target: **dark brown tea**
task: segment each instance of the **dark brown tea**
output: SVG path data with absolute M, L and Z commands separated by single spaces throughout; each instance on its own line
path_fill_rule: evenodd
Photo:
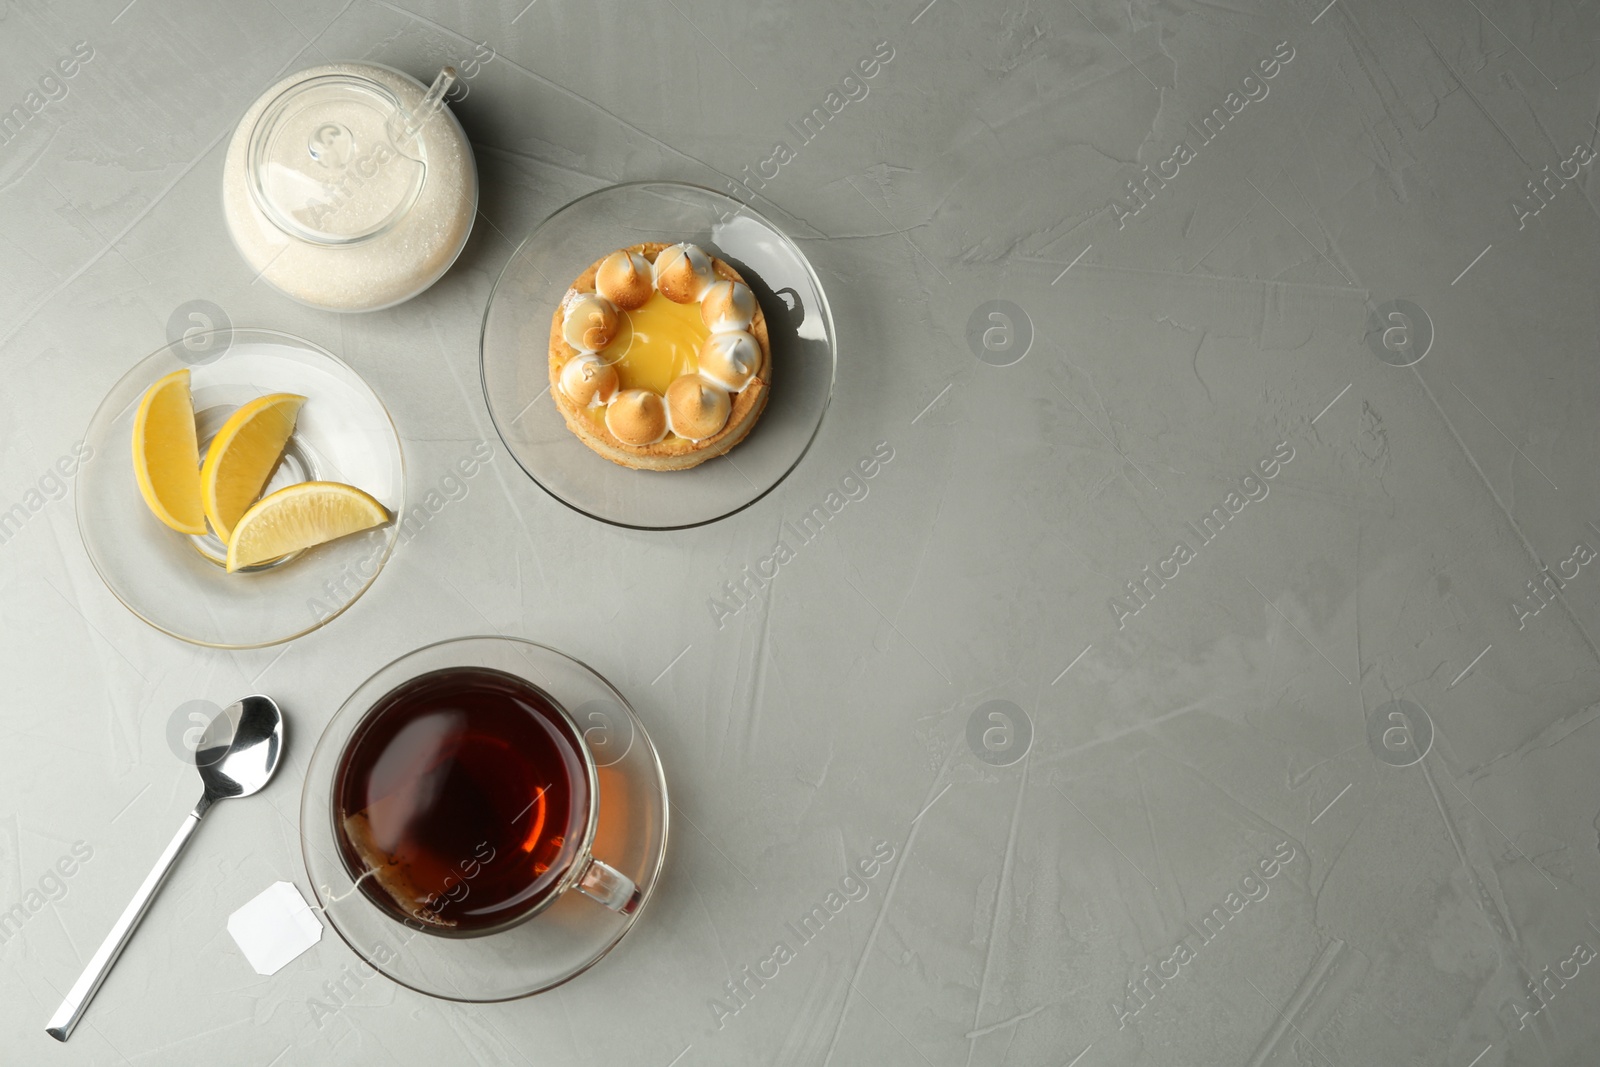
M 574 726 L 543 692 L 511 674 L 483 668 L 448 668 L 419 676 L 390 691 L 373 706 L 346 746 L 334 779 L 335 830 L 344 862 L 366 896 L 395 918 L 429 932 L 458 936 L 489 932 L 540 906 L 559 883 L 583 845 L 590 812 L 590 784 Z

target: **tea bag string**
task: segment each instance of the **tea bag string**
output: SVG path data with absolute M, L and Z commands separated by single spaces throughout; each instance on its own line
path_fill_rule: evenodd
M 322 891 L 318 896 L 326 898 L 329 906 L 340 903 L 352 896 L 359 888 L 362 882 L 377 873 L 376 868 L 367 868 L 352 884 L 350 889 L 341 894 L 335 894 L 329 886 L 325 884 L 320 887 Z M 328 906 L 309 904 L 308 909 L 327 913 Z

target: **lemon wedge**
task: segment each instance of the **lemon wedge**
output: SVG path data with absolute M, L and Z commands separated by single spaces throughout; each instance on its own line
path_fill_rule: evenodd
M 188 368 L 167 374 L 148 388 L 139 405 L 133 423 L 132 454 L 135 479 L 146 504 L 161 522 L 182 534 L 203 535 L 206 531 L 200 489 L 198 444 Z
M 307 398 L 295 394 L 277 393 L 257 398 L 238 408 L 223 425 L 211 442 L 200 472 L 200 493 L 205 515 L 220 539 L 230 541 L 233 526 L 260 495 L 294 430 L 298 411 Z
M 329 482 L 302 482 L 283 488 L 259 500 L 241 516 L 231 530 L 226 567 L 231 572 L 272 560 L 291 553 L 389 522 L 390 515 L 376 499 L 351 485 Z

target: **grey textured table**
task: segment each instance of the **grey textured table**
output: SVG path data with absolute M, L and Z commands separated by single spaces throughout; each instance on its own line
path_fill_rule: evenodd
M 1594 1064 L 1597 1055 L 1600 699 L 1600 516 L 1595 69 L 1600 5 L 1319 0 L 1155 3 L 635 4 L 133 0 L 0 0 L 0 509 L 0 910 L 0 1060 L 8 1064 L 869 1064 L 993 1065 Z M 344 696 L 381 664 L 429 640 L 498 629 L 571 649 L 626 691 L 660 746 L 674 798 L 672 847 L 658 894 L 620 949 L 573 983 L 533 999 L 481 1008 L 436 1001 L 355 973 L 355 956 L 333 935 L 271 978 L 255 975 L 224 930 L 227 915 L 277 878 L 308 888 L 294 823 L 310 744 Z M 838 387 L 818 440 L 798 470 L 756 507 L 708 528 L 660 535 L 585 520 L 532 485 L 499 444 L 477 382 L 477 331 L 490 286 L 516 241 L 555 207 L 604 184 L 654 176 L 734 188 L 796 237 L 828 285 L 841 333 Z M 99 399 L 192 299 L 326 345 L 371 381 L 400 425 L 415 499 L 485 441 L 494 457 L 400 550 L 369 594 L 325 629 L 285 646 L 237 654 L 190 647 L 148 628 L 112 598 L 87 562 L 58 460 L 70 456 Z M 465 254 L 438 286 L 394 310 L 351 318 L 305 309 L 252 281 L 224 231 L 217 182 L 237 116 L 279 73 L 346 57 L 388 63 L 420 76 L 476 58 L 459 114 L 482 168 L 482 213 Z M 290 764 L 263 797 L 217 811 L 68 1046 L 45 1037 L 43 1023 L 193 799 L 194 784 L 165 741 L 173 709 L 260 688 L 289 711 Z M 748 604 L 724 590 L 835 490 L 844 502 Z M 848 496 L 843 479 L 877 448 L 893 457 Z M 71 78 L 40 81 L 77 47 L 90 53 Z M 873 51 L 892 54 L 871 79 L 844 82 Z M 890 859 L 830 898 L 873 850 Z M 790 928 L 816 908 L 828 918 L 808 940 Z

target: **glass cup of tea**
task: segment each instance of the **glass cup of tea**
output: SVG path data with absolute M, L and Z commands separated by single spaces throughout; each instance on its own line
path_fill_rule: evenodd
M 361 717 L 336 759 L 330 798 L 334 840 L 344 866 L 364 896 L 387 916 L 416 930 L 443 937 L 470 938 L 501 932 L 529 920 L 572 890 L 626 916 L 638 909 L 642 894 L 631 878 L 592 855 L 599 808 L 599 779 L 590 745 L 570 714 L 548 692 L 523 677 L 489 666 L 439 667 L 406 680 L 379 697 Z

